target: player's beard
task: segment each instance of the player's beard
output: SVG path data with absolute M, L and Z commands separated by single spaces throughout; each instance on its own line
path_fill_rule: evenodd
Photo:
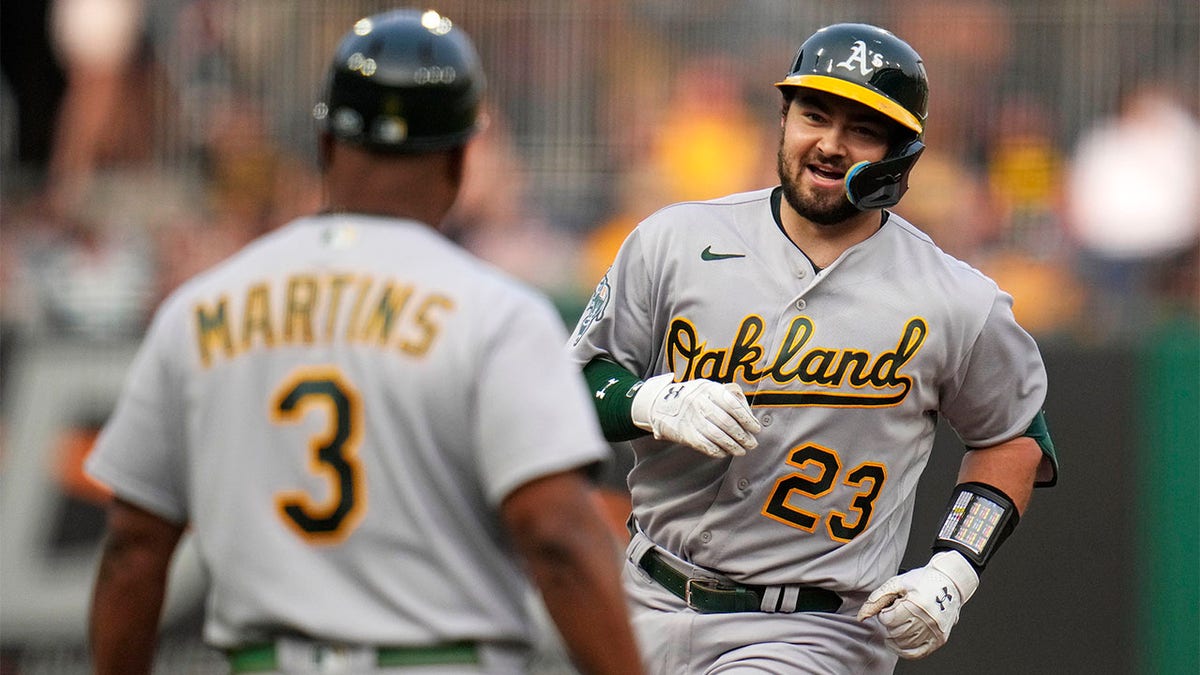
M 805 158 L 790 164 L 782 143 L 778 151 L 777 168 L 784 197 L 791 208 L 800 216 L 818 225 L 836 225 L 851 218 L 861 212 L 848 200 L 844 191 L 835 192 L 806 189 L 801 185 L 801 177 L 807 163 Z

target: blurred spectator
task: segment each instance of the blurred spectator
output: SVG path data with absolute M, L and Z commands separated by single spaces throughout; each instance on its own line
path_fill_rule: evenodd
M 1022 325 L 1035 334 L 1063 333 L 1074 328 L 1081 316 L 1085 293 L 1075 275 L 1070 246 L 1063 223 L 1062 208 L 1062 172 L 1066 162 L 1053 135 L 1054 113 L 1032 92 L 1018 92 L 1003 97 L 987 140 L 985 155 L 988 174 L 989 200 L 999 226 L 978 258 L 978 266 L 1014 297 L 1014 312 Z
M 444 223 L 444 230 L 466 248 L 486 261 L 541 289 L 561 304 L 574 304 L 573 273 L 579 244 L 569 231 L 555 227 L 544 218 L 537 204 L 533 203 L 527 188 L 525 168 L 514 142 L 506 118 L 494 107 L 488 110 L 488 126 L 467 149 L 464 185 L 457 201 Z
M 991 200 L 1004 227 L 998 234 L 999 243 L 1008 248 L 1017 247 L 1034 256 L 1047 258 L 1057 256 L 1066 244 L 1061 219 L 1062 172 L 1065 162 L 1053 134 L 1054 112 L 1032 93 L 1018 92 L 1004 96 L 995 117 L 994 124 L 984 136 L 987 140 L 985 155 Z
M 50 11 L 50 32 L 53 49 L 66 73 L 66 89 L 54 128 L 54 138 L 46 185 L 47 206 L 59 214 L 66 214 L 79 207 L 86 199 L 95 173 L 106 153 L 128 156 L 144 152 L 150 107 L 145 99 L 130 96 L 131 88 L 136 82 L 134 64 L 140 45 L 142 0 L 54 0 Z
M 663 191 L 656 187 L 659 177 L 647 167 L 631 167 L 615 176 L 616 183 L 615 208 L 612 214 L 588 232 L 583 243 L 576 281 L 583 301 L 587 300 L 607 270 L 620 246 L 628 235 L 641 220 L 669 203 L 663 200 Z
M 157 0 L 148 7 L 152 41 L 166 63 L 170 86 L 178 106 L 178 116 L 185 143 L 194 149 L 204 146 L 209 135 L 208 120 L 226 101 L 233 88 L 235 65 L 229 53 L 229 34 L 238 24 L 234 6 L 222 0 Z
M 1073 230 L 1085 250 L 1103 258 L 1130 260 L 1154 258 L 1183 250 L 1193 243 L 1200 229 L 1200 130 L 1195 114 L 1184 107 L 1169 90 L 1151 85 L 1136 88 L 1124 96 L 1118 116 L 1099 122 L 1079 140 L 1072 162 L 1069 186 L 1069 213 Z
M 908 41 L 922 56 L 931 81 L 943 83 L 931 94 L 925 136 L 926 150 L 910 177 L 910 191 L 896 208 L 899 214 L 922 224 L 923 228 L 944 251 L 969 262 L 977 264 L 983 252 L 1001 236 L 1004 219 L 993 203 L 984 151 L 995 99 L 997 65 L 1009 58 L 1011 35 L 1009 8 L 992 0 L 930 0 L 916 13 L 899 3 L 895 24 L 883 26 L 906 36 Z M 955 95 L 938 95 L 949 90 Z
M 580 286 L 590 294 L 625 237 L 642 218 L 673 202 L 716 198 L 728 194 L 775 184 L 773 156 L 766 148 L 770 148 L 769 132 L 750 111 L 742 89 L 745 84 L 738 59 L 725 54 L 692 57 L 671 81 L 668 98 L 662 104 L 642 153 L 630 159 L 630 165 L 622 168 L 618 185 L 616 210 L 591 231 L 584 245 L 584 257 L 578 273 Z M 767 89 L 771 83 L 757 83 Z M 628 99 L 618 105 L 631 105 Z
M 750 114 L 744 99 L 737 60 L 727 55 L 715 55 L 692 58 L 671 82 L 671 97 L 657 126 L 648 162 L 663 184 L 664 205 L 680 201 L 711 199 L 731 193 L 765 186 L 772 155 L 762 149 L 770 144 L 756 117 Z
M 986 172 L 979 170 L 947 148 L 929 147 L 911 174 L 910 190 L 896 210 L 900 215 L 924 224 L 922 228 L 943 250 L 981 269 L 1014 297 L 1014 313 L 1022 325 L 1037 335 L 1069 331 L 1078 322 L 1084 295 L 1074 274 L 1068 250 L 1064 246 L 1054 177 L 1046 171 L 1055 162 L 1054 151 L 1045 138 L 1026 127 L 1001 124 L 993 140 Z
M 154 106 L 159 98 L 172 96 L 145 86 L 157 66 L 142 49 L 141 0 L 58 0 L 51 9 L 53 43 L 67 68 L 70 83 L 57 124 L 47 181 L 41 197 L 13 209 L 12 194 L 6 195 L 5 238 L 14 264 L 5 281 L 5 322 L 17 332 L 96 338 L 138 335 L 148 310 L 184 279 L 212 265 L 255 237 L 300 213 L 313 210 L 321 197 L 314 168 L 272 137 L 268 115 L 256 98 L 239 94 L 231 79 L 210 72 L 180 97 L 203 88 L 207 97 L 188 110 L 187 155 L 166 171 L 153 165 L 156 135 L 172 121 Z M 208 34 L 221 3 L 205 0 L 182 0 L 175 11 L 197 19 L 192 24 L 179 24 L 182 45 L 214 42 Z M 221 70 L 198 65 L 197 71 Z M 168 11 L 156 4 L 146 10 Z
M 1092 314 L 1110 328 L 1127 333 L 1140 330 L 1152 316 L 1152 276 L 1170 275 L 1173 267 L 1195 265 L 1195 257 L 1186 255 L 1196 247 L 1200 232 L 1200 126 L 1195 111 L 1189 109 L 1165 86 L 1145 82 L 1123 95 L 1117 116 L 1099 122 L 1082 136 L 1071 159 L 1066 195 L 1069 226 L 1081 250 L 1080 270 L 1092 286 L 1097 301 Z
M 954 149 L 935 145 L 928 146 L 911 173 L 909 191 L 896 209 L 898 214 L 909 220 L 922 223 L 922 229 L 946 252 L 965 261 L 976 262 L 988 241 L 994 238 L 999 227 L 999 221 L 992 209 L 988 208 L 988 192 L 985 177 L 972 165 L 956 153 Z
M 955 96 L 931 94 L 926 154 L 913 172 L 911 192 L 898 211 L 917 218 L 942 248 L 980 268 L 1014 297 L 1014 311 L 1022 325 L 1035 334 L 1071 331 L 1082 315 L 1083 290 L 1075 277 L 1062 220 L 1061 173 L 1064 162 L 1057 138 L 1057 115 L 1038 98 L 1046 82 L 1021 80 L 1016 87 L 1008 84 L 1012 73 L 1035 53 L 1021 47 L 1031 34 L 1017 27 L 1014 5 L 997 0 L 934 0 L 915 12 L 899 8 L 895 28 L 907 35 L 924 58 L 931 80 L 944 83 L 939 91 L 955 91 Z
M 109 340 L 137 337 L 144 327 L 152 297 L 154 269 L 148 247 L 122 223 L 103 222 L 97 217 L 81 210 L 62 215 L 49 215 L 33 203 L 7 207 L 5 218 L 5 266 L 2 314 L 14 337 L 56 337 L 97 340 Z
M 159 273 L 155 304 L 186 279 L 219 262 L 257 237 L 303 213 L 319 210 L 321 190 L 315 168 L 274 141 L 259 102 L 249 97 L 236 97 L 228 93 L 210 107 L 199 149 L 203 167 L 199 182 L 202 187 L 199 207 L 182 213 L 156 227 L 157 253 Z
M 931 82 L 938 83 L 937 90 L 931 93 L 926 138 L 929 147 L 956 148 L 960 156 L 974 160 L 980 157 L 986 137 L 985 131 L 996 101 L 1001 78 L 1012 55 L 1014 40 L 1012 9 L 1009 4 L 1000 0 L 924 0 L 917 11 L 910 2 L 893 2 L 896 18 L 894 22 L 880 25 L 902 36 L 922 55 Z
M 27 21 L 14 36 L 5 24 L 5 74 L 13 79 L 16 97 L 24 97 L 18 117 L 19 167 L 34 178 L 19 185 L 7 180 L 4 198 L 4 255 L 3 302 L 0 313 L 7 342 L 45 336 L 104 340 L 136 337 L 142 330 L 153 295 L 154 262 L 138 216 L 127 209 L 129 201 L 114 193 L 123 191 L 104 173 L 118 163 L 139 164 L 149 157 L 153 109 L 150 100 L 146 64 L 140 60 L 142 0 L 51 0 L 32 3 L 18 18 Z M 60 68 L 63 78 L 20 84 L 30 74 L 47 74 L 52 66 Z M 5 3 L 5 22 L 12 18 L 10 6 L 26 3 Z M 49 104 L 60 83 L 62 96 Z

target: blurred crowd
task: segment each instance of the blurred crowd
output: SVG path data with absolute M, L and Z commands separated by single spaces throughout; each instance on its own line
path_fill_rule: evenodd
M 800 38 L 824 23 L 859 19 L 888 27 L 912 44 L 925 58 L 932 89 L 926 148 L 897 212 L 928 232 L 942 248 L 988 274 L 1014 296 L 1017 318 L 1040 339 L 1087 345 L 1134 344 L 1163 324 L 1200 325 L 1200 12 L 1194 0 L 985 0 L 863 1 L 777 0 L 664 2 L 660 0 L 509 0 L 503 3 L 445 0 L 436 5 L 476 37 L 489 79 L 489 127 L 469 149 L 468 183 L 445 231 L 471 251 L 549 293 L 572 325 L 621 242 L 638 221 L 666 204 L 774 186 L 780 100 L 772 83 L 783 75 Z M 347 24 L 385 5 L 377 0 L 13 0 L 0 3 L 0 431 L 11 408 L 13 366 L 25 347 L 58 340 L 128 344 L 139 338 L 158 303 L 185 279 L 215 264 L 251 240 L 322 205 L 310 114 L 326 55 Z M 72 435 L 66 448 L 87 446 Z
M 280 4 L 272 0 L 33 0 L 3 4 L 3 190 L 0 206 L 0 347 L 48 337 L 125 340 L 139 335 L 156 304 L 180 282 L 290 218 L 319 209 L 321 196 L 305 109 L 279 110 L 279 86 L 309 92 L 308 82 L 264 82 L 247 53 L 282 49 L 286 34 L 267 45 L 248 44 L 241 6 Z M 919 12 L 895 10 L 882 21 L 923 53 L 933 86 L 926 152 L 913 173 L 911 190 L 897 209 L 947 250 L 992 276 L 1015 297 L 1018 317 L 1035 335 L 1093 341 L 1132 339 L 1156 320 L 1200 314 L 1200 131 L 1195 53 L 1176 59 L 1177 70 L 1124 74 L 1110 103 L 1092 118 L 1063 121 L 1065 107 L 1052 86 L 1013 86 L 995 75 L 998 66 L 1023 59 L 1009 2 L 932 0 Z M 526 2 L 549 32 L 523 25 L 520 13 L 445 2 L 490 49 L 484 56 L 493 91 L 488 129 L 470 151 L 469 183 L 447 230 L 467 248 L 552 294 L 571 323 L 626 234 L 639 220 L 665 204 L 774 185 L 778 98 L 771 84 L 788 65 L 794 38 L 766 8 L 757 20 L 762 40 L 732 51 L 714 47 L 742 3 L 688 3 L 686 11 L 659 3 L 628 0 L 618 3 L 581 3 L 582 22 L 555 3 Z M 593 133 L 574 146 L 540 136 L 538 129 L 574 129 L 580 123 Z M 573 120 L 560 100 L 587 95 L 587 119 Z M 303 22 L 312 1 L 276 10 Z M 583 190 L 559 191 L 566 171 Z M 1134 16 L 1146 2 L 1117 2 Z M 1047 23 L 1039 39 L 1049 39 L 1058 24 Z M 345 2 L 345 13 L 373 8 Z M 595 30 L 603 37 L 585 40 L 580 30 Z M 187 150 L 163 159 L 165 146 Z M 309 58 L 284 51 L 272 58 Z

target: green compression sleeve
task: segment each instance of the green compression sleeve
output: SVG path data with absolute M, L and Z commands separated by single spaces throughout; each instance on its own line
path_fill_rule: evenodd
M 644 435 L 648 433 L 633 424 L 631 410 L 633 398 L 642 380 L 616 363 L 603 359 L 593 359 L 583 369 L 583 373 L 592 394 L 600 425 L 606 439 L 611 442 L 627 441 Z
M 1035 487 L 1048 487 L 1056 485 L 1058 474 L 1058 458 L 1045 419 L 1044 412 L 1039 412 L 1023 435 L 1034 439 L 1048 460 L 1049 470 L 1049 475 L 1045 475 L 1040 471 L 1035 483 Z

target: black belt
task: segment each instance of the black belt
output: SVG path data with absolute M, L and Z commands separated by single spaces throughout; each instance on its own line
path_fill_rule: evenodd
M 472 642 L 462 642 L 428 646 L 412 647 L 380 647 L 375 649 L 375 666 L 380 667 L 416 666 L 450 664 L 475 664 L 480 662 L 476 644 Z M 232 673 L 245 673 L 277 670 L 278 662 L 274 644 L 263 644 L 231 649 L 227 653 Z
M 688 607 L 700 613 L 726 613 L 759 611 L 836 612 L 843 602 L 837 593 L 823 588 L 788 586 L 788 593 L 780 592 L 776 608 L 764 610 L 762 606 L 763 599 L 771 587 L 724 582 L 711 579 L 690 577 L 672 567 L 656 549 L 650 548 L 640 559 L 639 564 L 655 581 L 687 603 Z M 796 593 L 795 609 L 782 607 L 784 596 Z

